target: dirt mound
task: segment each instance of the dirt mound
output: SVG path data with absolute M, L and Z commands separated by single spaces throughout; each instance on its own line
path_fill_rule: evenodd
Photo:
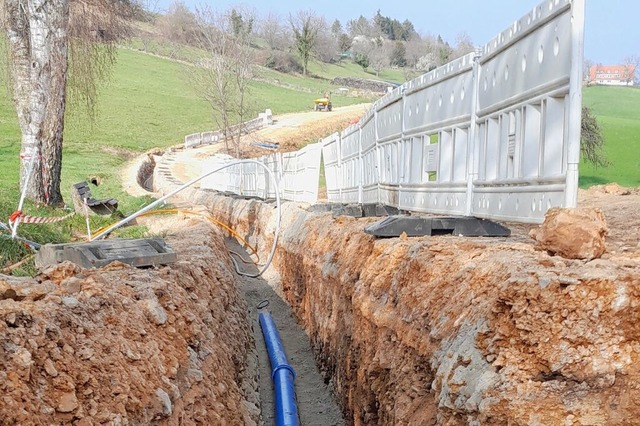
M 245 315 L 246 305 L 238 293 L 228 257 L 219 255 L 225 252 L 220 235 L 201 224 L 187 228 L 167 240 L 179 254 L 179 260 L 174 266 L 140 270 L 118 262 L 100 270 L 83 270 L 70 264 L 64 264 L 47 270 L 32 280 L 0 276 L 0 387 L 3 397 L 0 401 L 0 416 L 3 424 L 116 424 L 125 425 L 157 423 L 164 424 L 256 424 L 259 416 L 255 372 L 245 366 L 255 364 L 253 338 Z
M 247 136 L 247 144 L 243 145 L 242 158 L 255 158 L 270 152 L 252 145 L 251 142 L 266 142 L 279 145 L 278 152 L 287 152 L 297 150 L 309 143 L 314 143 L 330 134 L 342 131 L 350 125 L 358 122 L 367 110 L 368 105 L 335 108 L 332 112 L 313 112 L 298 114 L 293 114 L 279 118 L 275 126 L 269 127 Z
M 334 85 L 344 86 L 365 90 L 376 93 L 386 93 L 389 88 L 393 88 L 398 85 L 394 83 L 389 83 L 377 80 L 363 79 L 359 78 L 347 77 L 338 77 L 333 80 Z

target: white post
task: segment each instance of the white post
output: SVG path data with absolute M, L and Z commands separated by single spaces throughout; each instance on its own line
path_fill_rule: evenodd
M 473 86 L 471 100 L 472 104 L 470 125 L 468 137 L 467 171 L 468 169 L 467 180 L 466 207 L 465 212 L 465 216 L 472 216 L 473 212 L 473 181 L 477 179 L 479 171 L 477 155 L 479 148 L 477 133 L 477 116 L 479 89 L 481 77 L 481 69 L 480 60 L 481 54 L 478 48 L 473 59 Z
M 358 184 L 358 204 L 363 205 L 363 192 L 364 170 L 364 161 L 362 153 L 362 126 L 360 123 L 358 126 L 358 152 L 357 163 L 359 167 L 359 173 L 357 173 L 358 179 L 359 179 Z
M 569 103 L 568 144 L 568 158 L 566 182 L 565 197 L 565 208 L 575 208 L 577 204 L 578 180 L 579 174 L 578 169 L 580 157 L 581 124 L 582 106 L 582 93 L 584 42 L 585 6 L 585 0 L 572 0 L 571 50 L 572 58 L 570 80 Z

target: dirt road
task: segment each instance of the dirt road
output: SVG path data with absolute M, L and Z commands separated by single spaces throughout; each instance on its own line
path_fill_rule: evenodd
M 281 147 L 277 151 L 285 152 L 297 150 L 301 146 L 319 139 L 345 128 L 350 124 L 356 122 L 367 110 L 370 104 L 359 104 L 350 106 L 336 108 L 331 112 L 318 112 L 314 111 L 289 114 L 275 117 L 272 125 L 243 137 L 241 148 L 242 158 L 250 158 L 272 153 L 272 150 L 257 147 L 251 144 L 258 142 L 277 144 Z M 185 150 L 173 153 L 174 160 L 170 166 L 172 175 L 185 183 L 201 174 L 200 164 L 202 160 L 224 150 L 223 144 L 219 143 L 214 145 L 203 146 L 193 149 Z

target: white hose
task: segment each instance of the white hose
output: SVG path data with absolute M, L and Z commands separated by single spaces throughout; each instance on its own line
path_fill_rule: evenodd
M 114 230 L 120 227 L 156 206 L 195 183 L 212 174 L 233 166 L 244 163 L 252 164 L 256 164 L 264 168 L 268 173 L 274 185 L 276 197 L 277 213 L 277 217 L 276 226 L 274 232 L 274 239 L 271 250 L 263 268 L 256 274 L 249 274 L 241 272 L 236 266 L 236 270 L 238 274 L 254 278 L 263 274 L 269 266 L 275 254 L 279 234 L 281 219 L 281 202 L 278 184 L 272 171 L 267 166 L 260 162 L 255 160 L 239 160 L 225 165 L 211 171 L 203 174 L 198 177 L 193 179 L 131 215 L 125 218 L 96 235 L 89 241 L 94 241 L 100 239 Z

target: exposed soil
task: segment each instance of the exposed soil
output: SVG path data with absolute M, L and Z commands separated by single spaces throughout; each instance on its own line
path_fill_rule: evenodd
M 639 415 L 636 402 L 640 399 L 640 337 L 637 324 L 640 302 L 640 249 L 637 236 L 620 240 L 616 231 L 608 241 L 611 247 L 629 247 L 624 251 L 613 250 L 593 261 L 567 260 L 535 249 L 525 226 L 516 227 L 514 238 L 464 238 L 447 236 L 377 240 L 363 232 L 364 226 L 376 219 L 332 218 L 330 214 L 311 214 L 291 203 L 284 209 L 284 228 L 275 265 L 280 277 L 280 290 L 310 337 L 325 376 L 332 379 L 350 424 L 451 425 L 476 424 L 506 425 L 554 424 L 583 425 L 634 424 Z M 274 218 L 272 206 L 201 193 L 197 201 L 210 206 L 211 213 L 245 233 L 254 236 L 261 247 L 268 247 Z M 611 224 L 629 223 L 628 210 L 640 204 L 638 191 L 625 195 L 606 194 L 597 189 L 581 193 L 581 198 L 597 198 Z
M 168 236 L 168 242 L 180 253 L 179 262 L 164 268 L 138 269 L 117 262 L 99 270 L 85 270 L 68 263 L 48 269 L 32 280 L 0 276 L 0 403 L 0 418 L 5 425 L 68 424 L 88 425 L 189 424 L 257 424 L 260 414 L 256 382 L 256 354 L 246 315 L 246 305 L 239 293 L 228 256 L 218 256 L 225 252 L 222 235 L 206 225 L 187 220 L 175 235 Z
M 359 219 L 307 212 L 303 206 L 288 202 L 283 209 L 283 227 L 273 267 L 260 279 L 238 278 L 227 252 L 242 249 L 218 230 L 180 215 L 166 219 L 144 218 L 152 233 L 164 235 L 181 257 L 173 266 L 139 270 L 119 263 L 100 270 L 83 270 L 64 263 L 30 280 L 0 276 L 0 417 L 2 424 L 186 424 L 273 424 L 268 360 L 257 321 L 257 303 L 268 299 L 290 361 L 297 373 L 296 385 L 302 425 L 506 425 L 580 425 L 637 424 L 640 396 L 640 191 L 608 186 L 579 192 L 580 206 L 602 208 L 610 230 L 604 257 L 591 261 L 569 260 L 534 249 L 529 225 L 511 224 L 513 237 L 470 239 L 450 236 L 375 239 L 362 231 L 375 218 Z M 205 206 L 211 215 L 235 228 L 265 258 L 272 242 L 275 217 L 273 204 L 222 197 L 211 192 L 194 189 L 181 193 L 181 201 Z M 175 155 L 154 184 L 166 191 L 200 173 L 198 162 L 212 147 L 203 147 Z M 312 114 L 329 118 L 336 112 Z

